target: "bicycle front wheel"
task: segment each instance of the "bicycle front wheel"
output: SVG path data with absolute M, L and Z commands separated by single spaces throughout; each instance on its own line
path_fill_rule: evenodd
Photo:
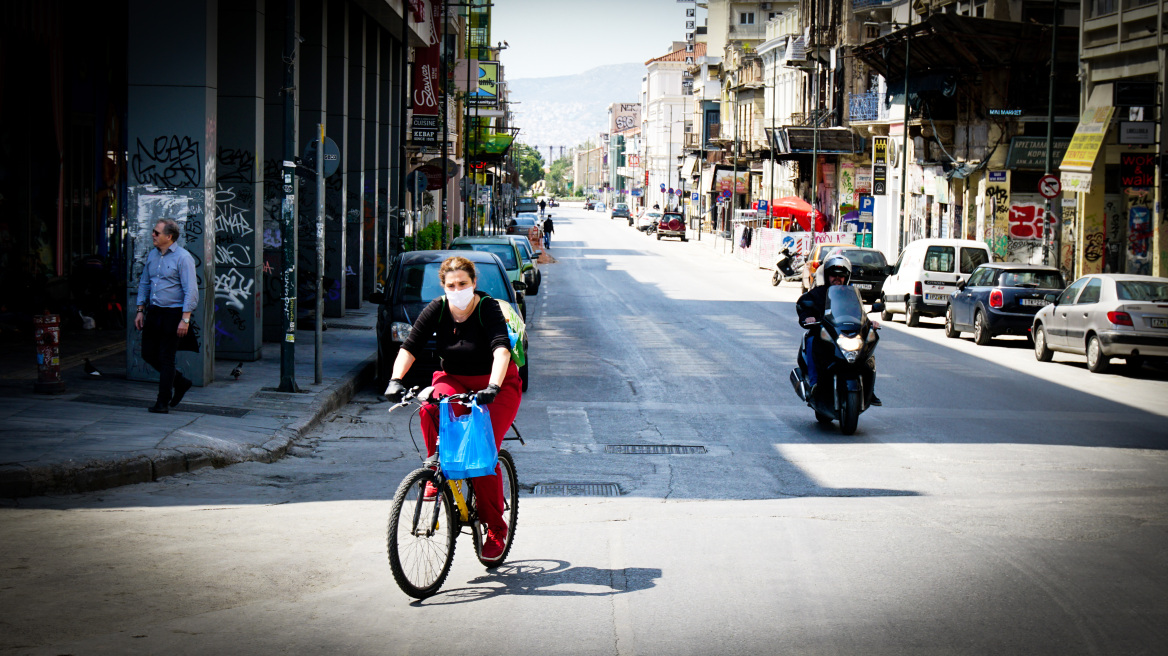
M 437 475 L 433 470 L 423 468 L 414 471 L 404 479 L 395 494 L 389 518 L 387 544 L 389 561 L 395 581 L 406 594 L 422 600 L 436 593 L 449 573 L 459 532 L 459 521 L 449 489 L 445 486 L 438 486 Z M 430 498 L 426 496 L 427 483 L 435 489 Z

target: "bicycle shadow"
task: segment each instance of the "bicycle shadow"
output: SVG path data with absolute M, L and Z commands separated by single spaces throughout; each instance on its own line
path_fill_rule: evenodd
M 415 601 L 410 605 L 446 605 L 468 603 L 511 595 L 528 596 L 532 595 L 556 597 L 587 596 L 601 597 L 655 588 L 656 580 L 662 577 L 662 570 L 657 568 L 633 568 L 609 569 L 586 566 L 574 567 L 564 560 L 526 560 L 506 563 L 484 575 L 471 579 L 468 584 L 476 586 L 443 590 L 437 595 L 426 600 Z

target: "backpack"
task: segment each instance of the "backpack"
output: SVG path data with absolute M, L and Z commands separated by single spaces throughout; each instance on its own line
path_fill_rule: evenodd
M 510 349 L 511 357 L 518 367 L 524 366 L 526 362 L 524 343 L 526 336 L 525 322 L 521 317 L 507 301 L 486 296 L 483 300 L 489 299 L 494 300 L 498 303 L 506 324 L 511 347 Z M 481 307 L 481 301 L 477 311 L 480 323 L 482 326 Z M 445 310 L 446 299 L 443 295 L 442 299 Z

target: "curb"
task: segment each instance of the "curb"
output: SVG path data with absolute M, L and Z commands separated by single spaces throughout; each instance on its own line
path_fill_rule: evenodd
M 54 493 L 68 494 L 94 491 L 138 483 L 151 482 L 164 477 L 209 467 L 221 467 L 245 461 L 274 462 L 283 457 L 294 442 L 320 423 L 323 417 L 347 404 L 357 390 L 371 379 L 377 356 L 370 356 L 317 396 L 304 416 L 276 430 L 264 444 L 230 454 L 206 448 L 161 449 L 127 456 L 119 460 L 60 463 L 36 467 L 13 465 L 0 466 L 0 498 L 30 497 Z

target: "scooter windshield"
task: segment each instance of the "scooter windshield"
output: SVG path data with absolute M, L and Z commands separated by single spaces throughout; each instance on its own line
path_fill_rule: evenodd
M 845 332 L 860 331 L 866 318 L 859 292 L 853 287 L 849 285 L 834 285 L 829 287 L 827 294 L 827 302 L 825 312 L 825 318 L 837 327 L 838 331 Z

